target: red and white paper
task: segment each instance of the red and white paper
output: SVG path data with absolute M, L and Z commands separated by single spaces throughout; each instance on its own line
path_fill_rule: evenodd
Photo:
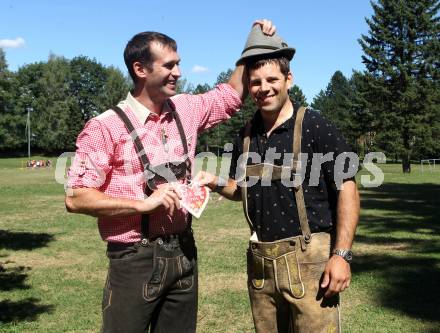
M 181 206 L 185 208 L 191 214 L 198 219 L 201 215 L 205 208 L 209 200 L 209 189 L 205 186 L 201 186 L 196 183 L 193 183 L 188 185 L 184 184 L 179 185 L 178 190 L 179 193 L 182 198 L 180 201 Z

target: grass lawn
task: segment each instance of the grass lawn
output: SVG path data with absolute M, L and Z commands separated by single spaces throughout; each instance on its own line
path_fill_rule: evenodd
M 0 159 L 0 332 L 98 332 L 100 327 L 100 304 L 107 266 L 104 243 L 100 240 L 94 218 L 72 214 L 65 213 L 63 186 L 54 182 L 54 169 L 21 169 L 22 159 Z M 414 165 L 411 175 L 403 175 L 399 165 L 382 165 L 385 175 L 385 184 L 378 188 L 361 188 L 362 202 L 362 215 L 354 247 L 353 280 L 351 287 L 342 295 L 342 315 L 344 332 L 440 332 L 440 225 L 437 220 L 440 215 L 440 167 L 435 171 L 421 173 L 418 165 Z M 200 220 L 195 220 L 194 228 L 199 250 L 200 286 L 198 332 L 254 332 L 246 288 L 245 249 L 247 245 L 248 229 L 243 217 L 240 203 L 232 203 L 213 195 L 210 204 Z

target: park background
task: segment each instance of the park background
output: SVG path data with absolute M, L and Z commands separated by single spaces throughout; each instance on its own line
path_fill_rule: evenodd
M 28 159 L 51 159 L 56 166 L 56 157 L 63 152 L 74 151 L 75 138 L 86 121 L 124 98 L 131 85 L 122 61 L 122 52 L 128 39 L 138 31 L 153 30 L 165 32 L 177 40 L 184 74 L 179 87 L 181 92 L 199 93 L 227 80 L 254 19 L 266 17 L 273 20 L 279 32 L 298 52 L 291 63 L 296 85 L 289 94 L 300 104 L 312 106 L 334 123 L 361 157 L 372 151 L 384 152 L 391 163 L 382 166 L 386 182 L 378 188 L 361 188 L 362 208 L 360 224 L 354 247 L 353 280 L 351 288 L 343 294 L 342 315 L 346 332 L 440 332 L 439 280 L 440 240 L 437 221 L 440 211 L 440 169 L 432 164 L 422 171 L 419 160 L 440 158 L 439 64 L 440 60 L 438 1 L 424 0 L 343 1 L 317 2 L 280 1 L 271 5 L 262 1 L 224 2 L 219 3 L 135 1 L 123 6 L 117 2 L 3 1 L 0 5 L 0 155 L 0 259 L 0 332 L 94 332 L 99 330 L 101 292 L 106 273 L 104 250 L 93 218 L 66 214 L 63 202 L 64 188 L 54 180 L 54 168 L 23 168 Z M 200 254 L 200 332 L 252 332 L 252 326 L 246 290 L 245 251 L 248 232 L 239 205 L 213 196 L 207 211 L 194 226 Z M 219 152 L 255 110 L 247 99 L 240 113 L 227 123 L 199 136 L 198 150 Z

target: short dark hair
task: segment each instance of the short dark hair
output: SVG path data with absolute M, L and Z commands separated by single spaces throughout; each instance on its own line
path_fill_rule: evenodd
M 290 70 L 290 61 L 285 56 L 281 55 L 280 56 L 268 57 L 260 56 L 262 57 L 254 57 L 250 58 L 246 61 L 246 65 L 248 73 L 248 75 L 251 70 L 255 70 L 267 64 L 272 63 L 278 64 L 281 72 L 285 77 L 287 77 Z
M 153 42 L 157 42 L 163 46 L 168 47 L 177 52 L 177 45 L 175 40 L 164 34 L 157 32 L 148 31 L 139 33 L 132 37 L 129 42 L 128 42 L 124 51 L 124 60 L 130 75 L 134 82 L 136 83 L 137 79 L 133 69 L 133 62 L 140 62 L 149 69 L 151 69 L 151 66 L 154 60 L 151 50 L 151 46 Z

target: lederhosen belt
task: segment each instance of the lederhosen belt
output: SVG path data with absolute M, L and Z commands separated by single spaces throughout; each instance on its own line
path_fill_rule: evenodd
M 166 163 L 155 167 L 151 165 L 143 145 L 132 123 L 124 111 L 117 106 L 111 107 L 113 109 L 123 122 L 133 141 L 136 152 L 143 169 L 143 174 L 146 180 L 144 187 L 144 195 L 149 196 L 152 192 L 157 189 L 156 182 L 160 182 L 165 181 L 164 172 L 170 172 L 178 179 L 182 179 L 186 176 L 187 181 L 190 181 L 191 177 L 191 162 L 189 158 L 187 142 L 183 127 L 178 114 L 172 103 L 168 103 L 170 107 L 173 119 L 176 123 L 184 150 L 185 157 L 185 161 L 176 165 L 172 163 Z M 142 214 L 141 223 L 141 246 L 148 246 L 150 242 L 149 237 L 149 214 Z M 191 214 L 187 214 L 187 224 L 189 228 L 191 226 L 192 218 Z
M 239 168 L 244 176 L 242 180 L 241 193 L 244 213 L 250 228 L 251 232 L 256 232 L 248 212 L 247 189 L 247 177 L 252 176 L 262 178 L 271 177 L 271 180 L 280 180 L 282 175 L 289 174 L 289 178 L 292 173 L 297 174 L 301 174 L 302 167 L 300 157 L 301 152 L 302 126 L 306 107 L 299 107 L 296 111 L 293 141 L 293 157 L 291 166 L 278 166 L 267 163 L 263 163 L 252 165 L 247 165 L 249 151 L 251 131 L 251 121 L 247 122 L 245 128 L 243 144 L 243 154 L 242 163 Z M 307 217 L 302 181 L 294 185 L 296 203 L 302 235 L 301 239 L 302 247 L 304 250 L 311 241 L 311 233 Z M 290 170 L 290 172 L 285 172 Z

